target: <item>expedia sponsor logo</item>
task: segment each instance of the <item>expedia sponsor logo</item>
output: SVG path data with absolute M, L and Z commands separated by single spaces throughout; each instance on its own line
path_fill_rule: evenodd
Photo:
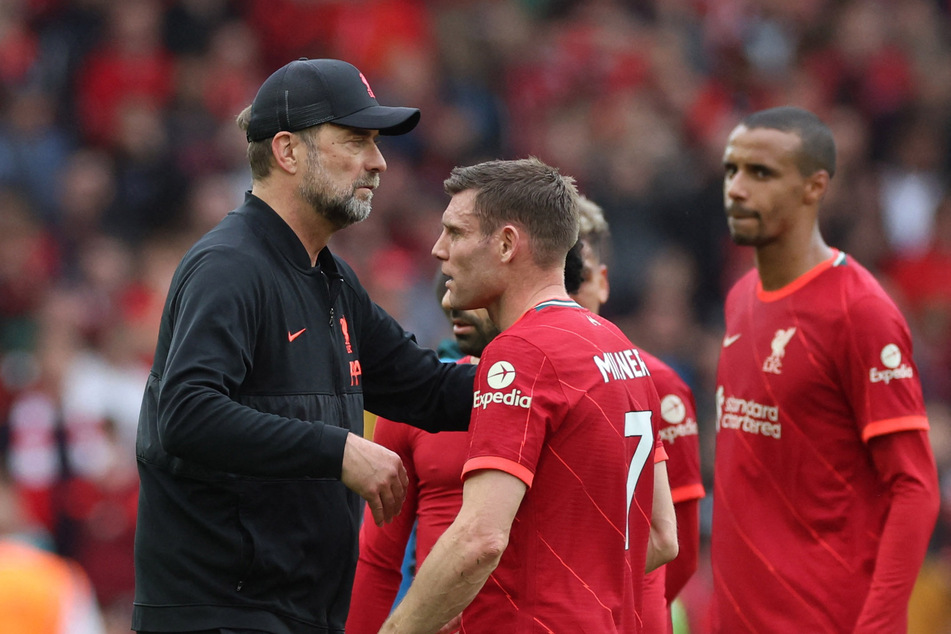
M 871 383 L 883 382 L 887 385 L 892 379 L 906 379 L 913 378 L 914 374 L 914 370 L 910 365 L 902 363 L 902 354 L 900 348 L 895 344 L 889 344 L 885 345 L 880 354 L 880 359 L 885 368 L 881 370 L 875 367 L 871 368 L 869 372 L 869 378 Z
M 883 382 L 887 384 L 894 379 L 908 379 L 914 377 L 914 372 L 911 366 L 904 364 L 899 367 L 894 369 L 888 369 L 880 370 L 876 368 L 871 368 L 869 374 L 870 382 L 874 383 Z
M 694 419 L 689 418 L 681 424 L 669 425 L 658 431 L 659 435 L 663 440 L 669 444 L 674 444 L 677 438 L 681 437 L 698 435 L 698 424 Z
M 493 364 L 487 372 L 486 379 L 489 386 L 494 389 L 502 389 L 509 386 L 515 379 L 516 373 L 513 365 L 507 361 L 502 360 Z
M 677 394 L 666 394 L 661 401 L 661 414 L 664 421 L 671 424 L 678 424 L 682 422 L 686 416 L 686 407 L 682 399 Z
M 532 401 L 532 397 L 524 395 L 520 390 L 514 388 L 511 392 L 505 393 L 499 391 L 487 392 L 476 391 L 473 395 L 473 409 L 483 408 L 483 410 L 493 403 L 501 404 L 529 409 Z
M 719 386 L 716 393 L 717 417 L 717 431 L 728 429 L 737 430 L 752 434 L 768 436 L 777 439 L 781 439 L 781 424 L 778 423 L 779 413 L 778 407 L 765 405 L 754 401 L 731 396 L 725 398 L 723 386 Z
M 673 444 L 678 437 L 693 435 L 698 435 L 698 425 L 694 419 L 687 416 L 686 406 L 682 398 L 675 394 L 667 394 L 661 400 L 661 416 L 666 424 L 659 432 L 660 437 L 669 444 Z

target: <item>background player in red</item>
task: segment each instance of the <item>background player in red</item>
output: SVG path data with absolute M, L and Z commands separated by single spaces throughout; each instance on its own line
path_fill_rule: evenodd
M 781 107 L 753 113 L 732 130 L 724 154 L 724 199 L 729 230 L 735 244 L 755 247 L 755 267 L 732 287 L 725 305 L 725 330 L 717 376 L 717 430 L 712 545 L 715 629 L 719 632 L 906 632 L 908 601 L 938 513 L 938 486 L 921 389 L 906 321 L 872 275 L 852 258 L 823 242 L 817 220 L 819 207 L 835 171 L 835 145 L 830 131 L 813 113 L 797 108 Z
M 423 562 L 438 538 L 454 520 L 462 502 L 461 474 L 468 446 L 467 432 L 428 433 L 408 425 L 378 417 L 374 427 L 373 441 L 398 453 L 409 475 L 406 494 L 400 514 L 390 523 L 381 525 L 364 520 L 360 534 L 360 550 L 346 630 L 348 634 L 375 634 L 386 619 L 401 587 L 407 581 L 403 578 L 404 556 L 408 544 L 413 548 L 412 534 L 415 526 L 415 559 L 417 566 Z M 459 363 L 476 363 L 486 345 L 499 333 L 485 309 L 456 310 L 449 307 L 448 292 L 445 286 L 446 277 L 440 273 L 437 294 L 453 329 L 454 341 L 460 354 Z
M 645 632 L 666 632 L 672 630 L 670 605 L 697 569 L 699 556 L 699 500 L 705 496 L 700 467 L 700 450 L 695 400 L 691 389 L 669 365 L 641 349 L 640 353 L 650 369 L 652 378 L 661 400 L 661 416 L 657 422 L 668 458 L 666 467 L 676 514 L 679 552 L 675 559 L 648 575 L 644 591 L 644 616 Z M 600 206 L 584 196 L 579 202 L 581 254 L 572 249 L 566 269 L 566 290 L 573 299 L 592 312 L 599 313 L 601 306 L 608 300 L 610 288 L 607 263 L 610 231 Z M 580 266 L 571 266 L 570 262 L 573 257 L 581 259 Z
M 384 625 L 383 632 L 433 632 L 466 608 L 460 621 L 461 632 L 558 630 L 612 632 L 640 631 L 639 588 L 646 567 L 652 569 L 676 556 L 676 527 L 668 488 L 665 520 L 651 524 L 656 434 L 651 421 L 660 403 L 638 351 L 614 325 L 571 302 L 564 288 L 564 258 L 578 236 L 577 193 L 571 180 L 534 158 L 515 161 L 494 161 L 454 170 L 444 186 L 452 198 L 443 216 L 443 230 L 432 251 L 448 276 L 451 306 L 464 309 L 483 306 L 502 331 L 484 350 L 477 375 L 461 511 L 425 561 L 408 593 Z M 658 485 L 667 490 L 666 470 L 660 462 Z

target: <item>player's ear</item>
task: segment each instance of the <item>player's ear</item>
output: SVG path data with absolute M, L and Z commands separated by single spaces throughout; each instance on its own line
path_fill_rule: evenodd
M 597 277 L 597 293 L 599 303 L 603 305 L 608 300 L 610 291 L 609 282 L 608 269 L 605 264 L 600 264 L 597 268 L 595 274 Z
M 508 223 L 498 230 L 498 253 L 501 262 L 506 263 L 510 261 L 520 246 L 522 241 L 522 236 L 517 227 Z
M 829 173 L 825 170 L 818 170 L 806 179 L 803 196 L 803 202 L 808 205 L 817 205 L 824 196 L 828 188 L 830 180 Z

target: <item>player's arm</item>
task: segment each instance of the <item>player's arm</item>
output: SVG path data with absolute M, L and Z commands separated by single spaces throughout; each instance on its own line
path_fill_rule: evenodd
M 678 553 L 677 530 L 677 522 L 670 489 L 665 459 L 654 464 L 654 489 L 646 568 L 647 573 L 676 558 Z
M 891 501 L 880 543 L 870 590 L 857 623 L 855 633 L 907 630 L 907 612 L 909 599 L 925 555 L 938 514 L 940 501 L 936 467 L 926 430 L 909 430 L 872 437 L 868 443 L 873 461 L 882 481 L 887 485 Z
M 459 513 L 453 523 L 439 539 L 421 567 L 407 594 L 384 624 L 380 632 L 407 634 L 411 633 L 434 632 L 460 613 L 474 598 L 497 566 L 507 545 L 512 522 L 528 486 L 517 478 L 505 472 L 494 470 L 481 470 L 468 477 L 463 485 L 463 502 Z
M 666 565 L 665 590 L 665 597 L 668 604 L 674 600 L 698 568 L 699 560 L 699 499 L 693 498 L 674 503 L 676 519 L 678 540 L 678 553 L 675 559 Z

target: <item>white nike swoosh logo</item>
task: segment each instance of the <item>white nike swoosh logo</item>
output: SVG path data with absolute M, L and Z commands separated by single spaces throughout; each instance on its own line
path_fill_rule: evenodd
M 725 348 L 731 345 L 741 337 L 741 334 L 738 334 L 730 336 L 725 336 L 721 345 Z

